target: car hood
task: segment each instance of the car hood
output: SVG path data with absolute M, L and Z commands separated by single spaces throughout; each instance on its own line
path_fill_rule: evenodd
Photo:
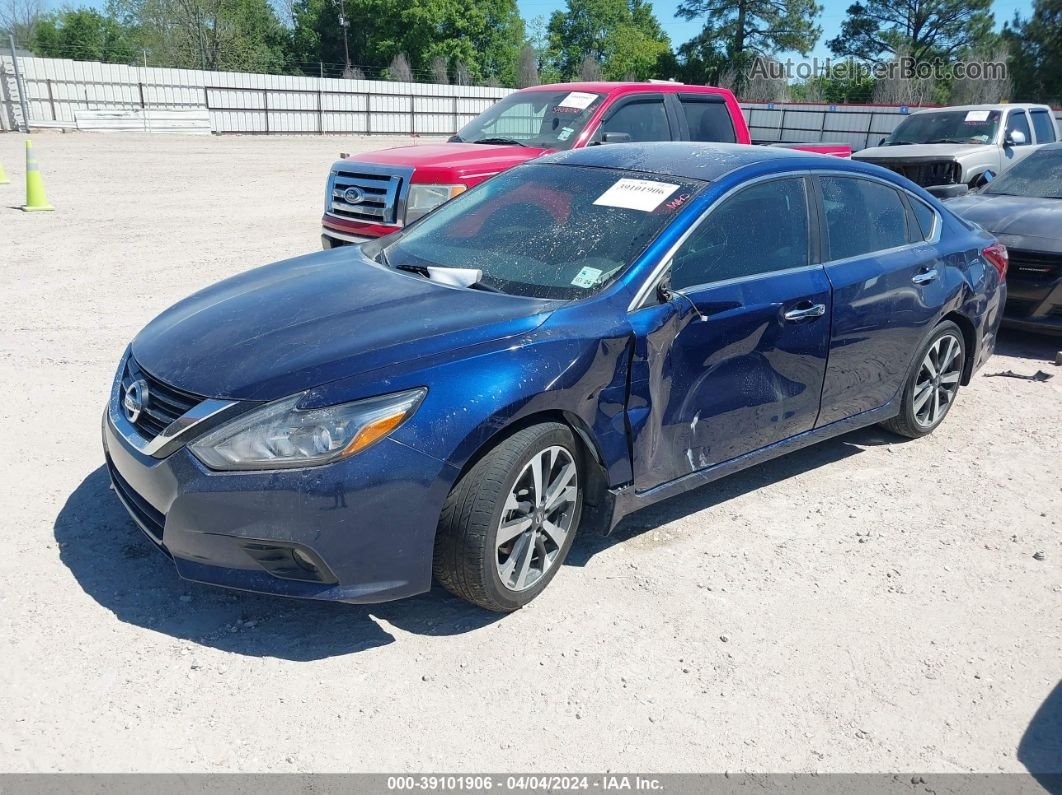
M 400 147 L 354 155 L 349 160 L 357 162 L 407 167 L 413 167 L 415 171 L 415 182 L 445 182 L 457 179 L 495 174 L 547 153 L 552 150 L 524 146 L 457 143 L 439 143 L 430 145 Z
M 1055 253 L 1062 253 L 1062 199 L 1049 199 L 980 193 L 961 197 L 947 201 L 946 206 L 955 213 L 979 225 L 997 237 L 1009 247 Z
M 529 332 L 543 322 L 557 303 L 444 286 L 416 275 L 393 271 L 365 258 L 357 247 L 348 247 L 313 254 L 255 269 L 202 290 L 163 312 L 135 337 L 131 351 L 140 366 L 154 377 L 180 389 L 207 397 L 243 400 L 271 400 L 341 379 L 435 354 Z
M 918 144 L 867 148 L 853 154 L 854 159 L 865 160 L 953 159 L 957 160 L 970 155 L 976 155 L 990 146 L 981 144 Z

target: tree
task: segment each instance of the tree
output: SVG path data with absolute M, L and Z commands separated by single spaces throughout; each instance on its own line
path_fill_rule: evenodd
M 521 49 L 518 60 L 516 83 L 516 88 L 525 88 L 540 85 L 540 80 L 538 66 L 538 56 L 533 47 L 529 44 L 525 44 Z
M 602 80 L 602 71 L 601 66 L 598 60 L 588 55 L 584 59 L 580 65 L 577 76 L 579 80 L 589 82 Z
M 991 10 L 992 0 L 860 0 L 849 7 L 839 36 L 826 43 L 836 56 L 848 56 L 876 62 L 888 61 L 901 51 L 919 63 L 937 59 L 946 60 L 962 49 L 977 45 L 990 35 L 994 24 Z
M 403 52 L 395 55 L 390 64 L 387 71 L 387 76 L 389 80 L 397 82 L 412 82 L 413 78 L 412 71 L 407 57 Z
M 284 71 L 288 60 L 289 37 L 268 0 L 114 0 L 107 13 L 135 31 L 134 40 L 136 48 L 147 50 L 150 63 L 180 68 L 277 73 Z
M 36 27 L 43 15 L 43 0 L 0 0 L 0 32 L 13 35 L 18 44 L 26 45 L 31 44 Z M 4 42 L 8 37 L 4 36 Z
M 670 42 L 646 0 L 567 0 L 566 10 L 552 13 L 547 29 L 547 49 L 544 60 L 565 80 L 586 71 L 584 64 L 587 58 L 596 61 L 604 78 L 615 80 L 631 74 L 640 79 L 658 76 L 658 63 L 670 55 Z
M 437 84 L 444 85 L 449 84 L 449 72 L 447 60 L 441 56 L 436 56 L 430 61 L 430 66 L 433 82 Z
M 115 19 L 91 9 L 82 8 L 55 13 L 44 18 L 37 24 L 32 41 L 32 50 L 41 57 L 69 58 L 78 60 L 128 64 L 136 58 L 137 51 L 130 37 L 130 31 Z
M 707 64 L 722 56 L 740 71 L 745 70 L 754 62 L 755 56 L 767 56 L 782 51 L 796 51 L 806 55 L 815 46 L 823 30 L 815 23 L 823 8 L 813 0 L 683 0 L 677 8 L 676 16 L 688 20 L 705 19 L 705 25 L 701 34 L 686 45 L 686 59 L 693 55 Z
M 861 68 L 862 65 L 849 61 L 843 61 L 832 66 L 828 73 L 818 75 L 791 87 L 792 97 L 798 101 L 834 104 L 859 103 L 869 102 L 873 94 L 875 81 L 869 69 Z
M 524 41 L 524 27 L 514 0 L 292 0 L 293 38 L 293 60 L 309 72 L 320 62 L 329 65 L 344 61 L 341 33 L 337 20 L 341 9 L 349 22 L 351 60 L 357 64 L 378 71 L 385 69 L 396 55 L 405 52 L 414 77 L 429 79 L 433 73 L 431 66 L 434 59 L 441 58 L 450 68 L 463 61 L 474 82 L 494 75 L 508 85 L 514 84 L 518 52 Z
M 1036 0 L 1031 18 L 1023 20 L 1016 13 L 1014 21 L 1004 27 L 1003 37 L 1009 46 L 1011 54 L 1010 65 L 1015 99 L 1023 101 L 1034 101 L 1062 103 L 1062 0 Z

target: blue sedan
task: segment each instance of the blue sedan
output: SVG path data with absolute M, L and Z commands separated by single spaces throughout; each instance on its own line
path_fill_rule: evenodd
M 978 227 L 959 218 L 914 184 L 875 166 L 791 151 L 739 146 L 669 143 L 596 147 L 547 157 L 504 172 L 389 238 L 269 265 L 211 286 L 163 312 L 134 339 L 120 363 L 102 426 L 106 459 L 116 492 L 137 523 L 187 579 L 245 590 L 345 602 L 377 602 L 425 592 L 435 577 L 448 590 L 490 610 L 513 611 L 537 596 L 557 574 L 578 530 L 607 533 L 629 512 L 814 442 L 878 422 L 907 438 L 928 435 L 944 420 L 963 386 L 992 353 L 1005 299 L 1006 250 Z

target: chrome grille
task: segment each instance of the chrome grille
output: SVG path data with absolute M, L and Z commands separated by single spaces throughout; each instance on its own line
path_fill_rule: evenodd
M 893 171 L 907 178 L 923 187 L 946 184 L 958 184 L 961 176 L 961 167 L 959 163 L 948 160 L 913 162 L 906 162 L 887 159 L 872 159 L 868 158 L 863 161 L 878 165 Z
M 175 420 L 200 403 L 203 398 L 168 385 L 149 374 L 130 356 L 126 362 L 121 381 L 121 389 L 119 393 L 120 402 L 130 385 L 139 379 L 147 384 L 147 397 L 139 416 L 133 425 L 144 438 L 150 440 L 158 435 Z
M 338 218 L 372 224 L 401 225 L 403 220 L 400 208 L 408 188 L 409 174 L 356 163 L 340 163 L 334 166 L 329 176 L 326 212 Z
M 1062 254 L 1052 254 L 1011 249 L 1008 248 L 1009 258 L 1008 273 L 1018 275 L 1032 279 L 1049 281 L 1062 276 Z

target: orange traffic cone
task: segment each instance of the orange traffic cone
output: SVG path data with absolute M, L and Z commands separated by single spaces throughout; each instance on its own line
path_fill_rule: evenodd
M 31 141 L 27 138 L 26 143 L 26 204 L 20 208 L 25 212 L 53 211 L 54 207 L 48 202 L 38 164 L 33 155 Z

